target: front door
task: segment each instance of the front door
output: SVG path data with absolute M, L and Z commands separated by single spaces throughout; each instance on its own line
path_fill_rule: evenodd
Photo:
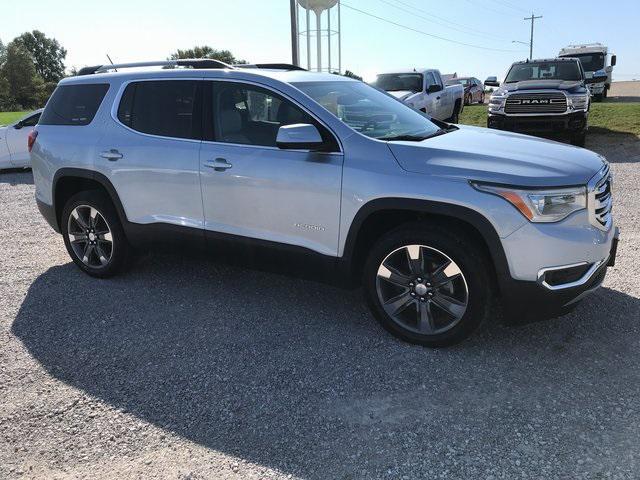
M 200 166 L 206 230 L 305 247 L 325 255 L 337 255 L 338 248 L 340 197 L 343 157 L 336 142 L 336 152 L 315 152 L 300 150 L 281 150 L 275 145 L 279 126 L 300 123 L 312 123 L 324 130 L 322 134 L 333 136 L 313 118 L 292 102 L 276 92 L 248 83 L 217 81 L 211 83 L 211 94 L 204 109 L 205 114 L 213 117 L 211 141 L 204 141 L 200 153 Z

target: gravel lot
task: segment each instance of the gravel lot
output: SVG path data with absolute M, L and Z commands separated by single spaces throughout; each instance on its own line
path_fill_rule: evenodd
M 358 291 L 348 292 L 312 282 L 222 264 L 213 260 L 162 254 L 144 256 L 126 276 L 102 281 L 86 277 L 69 262 L 60 237 L 54 234 L 37 212 L 30 173 L 0 173 L 0 478 L 368 478 L 454 478 L 469 479 L 638 478 L 640 467 L 640 281 L 637 270 L 640 259 L 640 144 L 637 138 L 591 137 L 589 146 L 609 156 L 616 176 L 616 216 L 623 233 L 618 260 L 601 289 L 564 318 L 515 327 L 493 322 L 479 335 L 451 350 L 430 350 L 402 343 L 385 333 L 368 313 Z

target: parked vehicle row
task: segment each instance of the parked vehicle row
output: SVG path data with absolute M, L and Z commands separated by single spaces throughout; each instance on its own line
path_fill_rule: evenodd
M 60 82 L 29 139 L 37 205 L 52 228 L 61 234 L 70 257 L 81 270 L 94 277 L 108 277 L 125 271 L 134 247 L 160 241 L 197 242 L 217 253 L 227 246 L 241 258 L 260 259 L 274 248 L 293 258 L 317 262 L 336 284 L 361 285 L 373 314 L 388 331 L 405 340 L 432 347 L 451 345 L 469 336 L 486 317 L 495 298 L 509 317 L 535 313 L 549 317 L 564 313 L 602 284 L 608 266 L 614 264 L 618 234 L 612 215 L 611 177 L 607 160 L 594 152 L 524 135 L 442 122 L 408 107 L 381 90 L 352 79 L 282 65 L 239 69 L 215 61 L 180 60 L 157 63 L 158 70 L 129 70 L 126 65 L 92 67 Z M 430 69 L 405 79 L 406 71 L 378 80 L 392 92 L 406 92 L 407 99 L 461 91 L 461 86 L 431 90 Z M 554 66 L 537 65 L 537 73 L 570 65 L 566 60 Z M 527 85 L 521 84 L 498 94 L 508 98 Z M 437 115 L 454 119 L 457 112 L 450 107 Z

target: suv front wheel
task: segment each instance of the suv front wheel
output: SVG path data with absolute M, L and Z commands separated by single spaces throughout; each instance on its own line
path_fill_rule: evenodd
M 123 270 L 127 265 L 131 250 L 124 233 L 121 223 L 110 199 L 103 193 L 96 190 L 80 192 L 71 197 L 64 207 L 60 224 L 65 245 L 69 254 L 76 265 L 87 274 L 96 277 L 104 278 L 112 276 Z
M 371 250 L 364 271 L 364 287 L 367 300 L 373 312 L 385 329 L 404 340 L 430 347 L 445 347 L 466 339 L 481 324 L 489 309 L 491 283 L 487 273 L 489 269 L 485 257 L 472 242 L 439 227 L 414 224 L 393 231 L 381 238 Z

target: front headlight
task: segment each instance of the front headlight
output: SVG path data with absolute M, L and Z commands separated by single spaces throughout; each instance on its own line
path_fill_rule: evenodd
M 562 220 L 572 213 L 587 208 L 587 198 L 586 187 L 577 187 L 539 190 L 517 189 L 511 187 L 473 183 L 471 184 L 478 190 L 500 196 L 509 202 L 515 207 L 528 219 L 532 222 L 556 222 Z
M 506 98 L 506 96 L 500 95 L 493 95 L 490 97 L 489 104 L 489 109 L 492 110 L 498 110 L 504 106 Z
M 589 99 L 589 94 L 584 94 L 582 95 L 572 95 L 568 97 L 570 106 L 575 110 L 583 110 L 587 108 Z

